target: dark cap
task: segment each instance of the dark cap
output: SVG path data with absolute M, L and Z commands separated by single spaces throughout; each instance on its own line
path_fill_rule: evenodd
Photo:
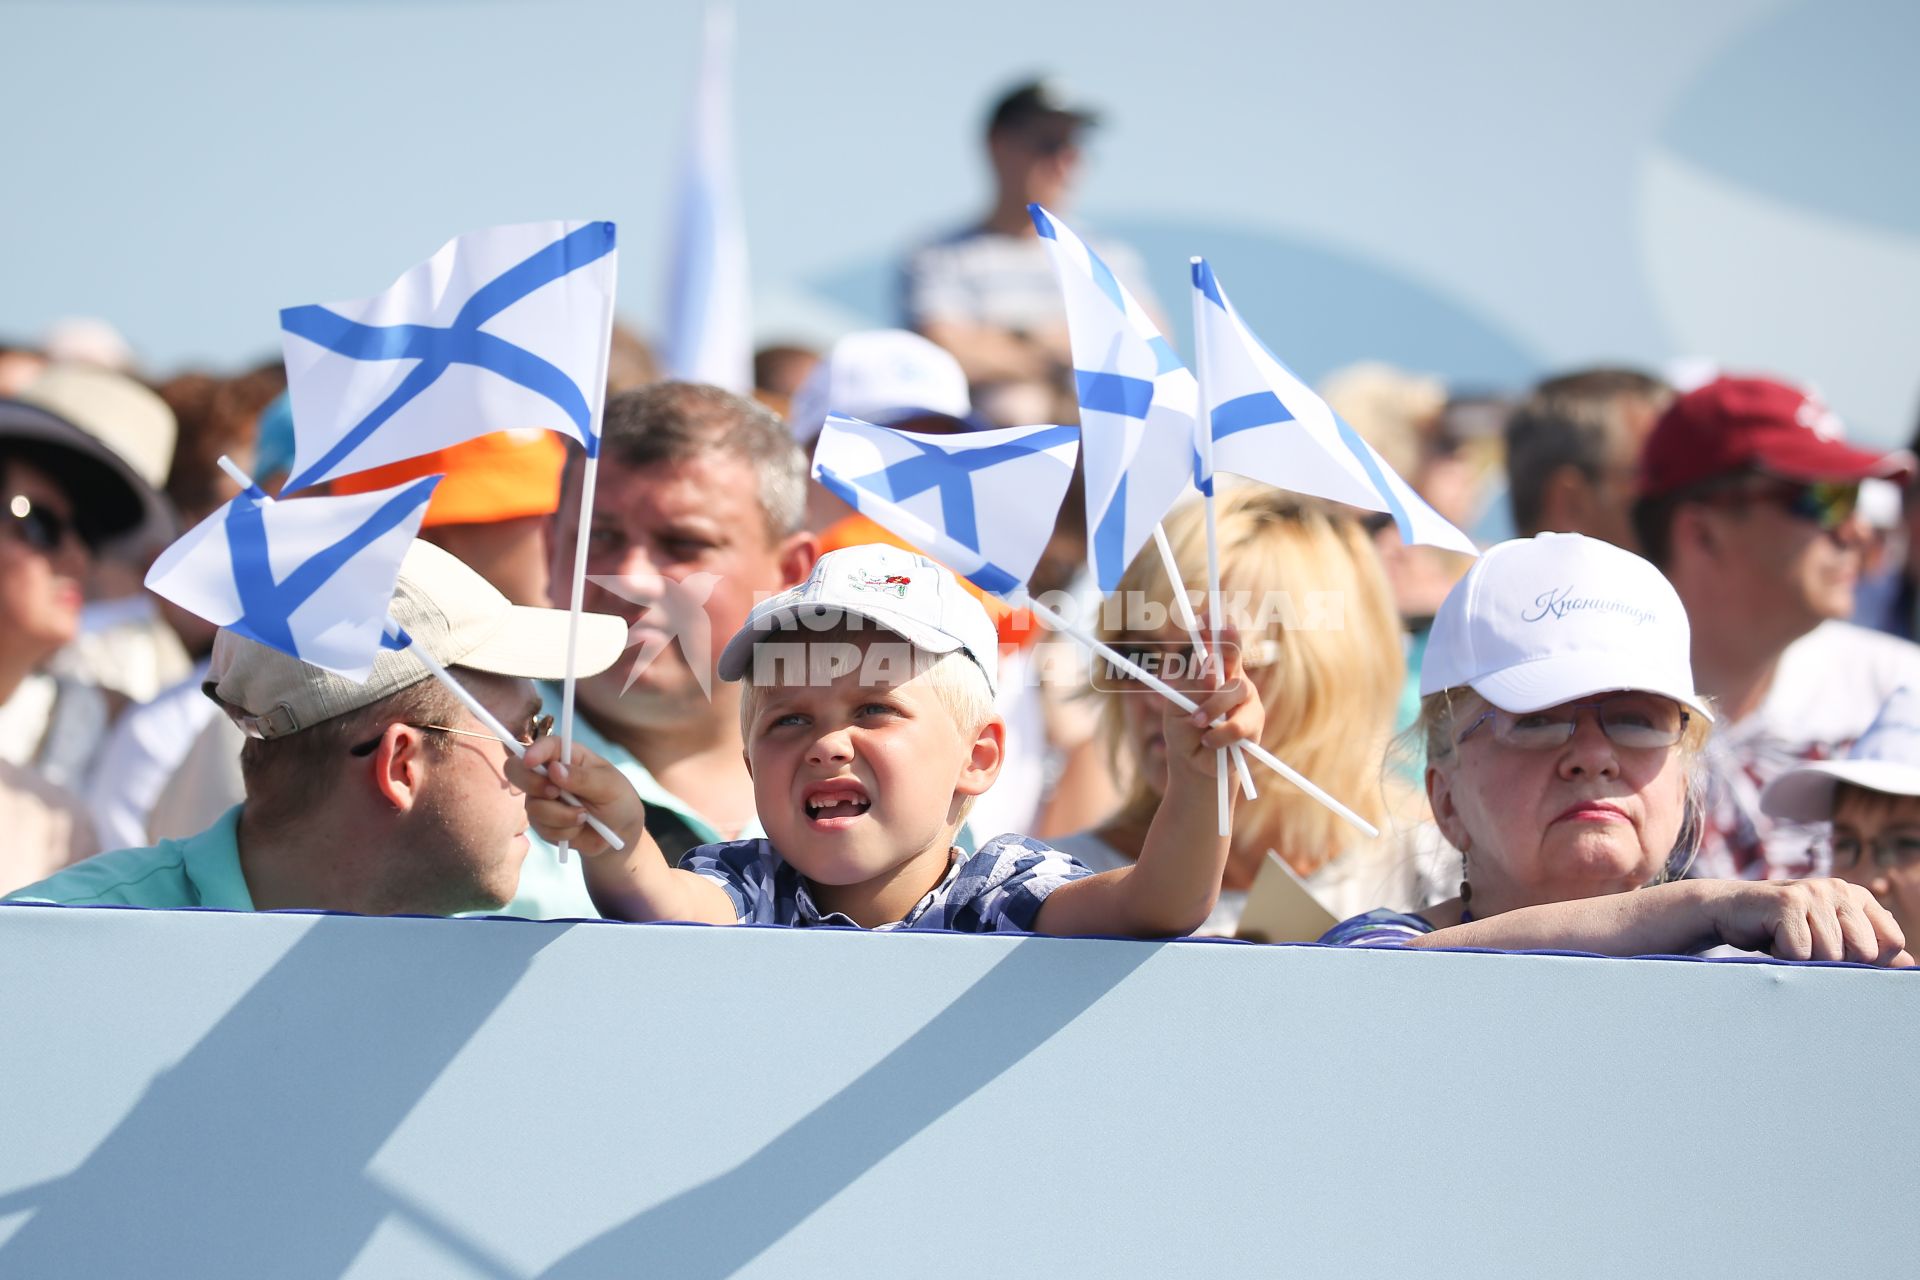
M 17 456 L 46 471 L 66 490 L 76 512 L 76 526 L 92 547 L 145 526 L 164 528 L 170 518 L 159 495 L 114 451 L 90 433 L 44 408 L 14 399 L 0 397 L 0 452 Z
M 1778 380 L 1748 377 L 1721 377 L 1676 398 L 1654 426 L 1642 453 L 1639 490 L 1643 497 L 1662 497 L 1723 476 L 1754 471 L 1798 482 L 1842 482 L 1901 475 L 1912 467 L 1910 455 L 1855 448 L 1844 441 L 1838 418 L 1816 395 Z
M 1018 85 L 1006 93 L 993 108 L 988 123 L 988 134 L 1021 126 L 1038 119 L 1063 118 L 1082 126 L 1099 124 L 1099 112 L 1072 98 L 1057 80 L 1039 79 Z

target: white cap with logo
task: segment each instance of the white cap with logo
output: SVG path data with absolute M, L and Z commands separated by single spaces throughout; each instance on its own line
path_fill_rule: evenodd
M 1760 808 L 1769 816 L 1791 822 L 1827 821 L 1832 818 L 1836 790 L 1840 783 L 1887 795 L 1920 797 L 1920 690 L 1903 687 L 1891 694 L 1868 729 L 1850 746 L 1842 758 L 1801 764 L 1772 779 L 1760 793 Z
M 482 576 L 442 548 L 416 539 L 404 558 L 389 614 L 420 645 L 445 666 L 534 679 L 559 679 L 565 675 L 567 611 L 514 605 Z M 278 738 L 372 704 L 431 676 L 414 654 L 382 649 L 364 685 L 222 628 L 217 635 L 204 689 L 250 737 Z M 576 669 L 582 678 L 603 671 L 617 659 L 626 645 L 626 624 L 616 616 L 588 613 L 581 616 Z
M 998 634 L 985 609 L 946 568 L 922 555 L 890 545 L 872 544 L 839 549 L 820 557 L 806 581 L 755 605 L 745 625 L 726 643 L 717 668 L 722 680 L 739 680 L 750 667 L 754 646 L 762 640 L 804 638 L 809 629 L 848 615 L 868 620 L 905 639 L 916 648 L 935 655 L 964 650 L 985 673 L 990 690 L 998 689 Z
M 1664 576 L 1649 561 L 1606 542 L 1576 534 L 1546 533 L 1499 544 L 1484 552 L 1450 592 L 1434 620 L 1421 671 L 1421 696 L 1468 685 L 1495 706 L 1509 712 L 1529 712 L 1605 692 L 1637 690 L 1671 697 L 1711 720 L 1711 711 L 1695 689 L 1690 663 L 1690 627 L 1683 604 Z

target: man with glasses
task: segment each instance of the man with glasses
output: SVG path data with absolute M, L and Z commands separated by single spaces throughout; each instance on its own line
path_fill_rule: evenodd
M 1644 554 L 1662 568 L 1680 594 L 1691 620 L 1693 665 L 1698 689 L 1718 703 L 1718 722 L 1707 752 L 1709 787 L 1707 825 L 1696 874 L 1753 878 L 1794 878 L 1826 872 L 1827 852 L 1804 827 L 1777 823 L 1760 806 L 1760 791 L 1770 780 L 1801 762 L 1832 757 L 1860 735 L 1895 688 L 1920 684 L 1920 647 L 1849 624 L 1867 533 L 1855 509 L 1860 482 L 1871 476 L 1897 477 L 1912 469 L 1911 456 L 1858 449 L 1843 441 L 1838 420 L 1818 398 L 1799 388 L 1766 378 L 1722 377 L 1677 398 L 1656 423 L 1643 454 L 1634 522 Z
M 1072 395 L 1065 376 L 1072 366 L 1064 314 L 1052 265 L 1026 208 L 1032 202 L 1064 215 L 1080 171 L 1082 138 L 1099 116 L 1053 81 L 1037 80 L 1014 87 L 999 100 L 990 114 L 985 140 L 995 186 L 993 203 L 983 219 L 914 251 L 905 262 L 902 284 L 905 325 L 953 352 L 974 388 L 974 402 L 986 418 L 1003 425 L 1058 419 L 1054 404 L 1060 394 Z M 1135 253 L 1123 246 L 1095 238 L 1092 245 L 1143 305 L 1157 312 Z
M 301 908 L 372 914 L 447 914 L 498 909 L 516 895 L 528 844 L 523 796 L 503 776 L 507 750 L 409 651 L 382 651 L 366 683 L 350 681 L 222 629 L 217 638 L 205 691 L 248 735 L 240 756 L 247 798 L 198 835 L 93 857 L 12 895 L 21 900 L 160 908 L 211 907 L 242 911 Z M 479 575 L 439 547 L 416 541 L 406 557 L 392 604 L 392 617 L 499 720 L 529 742 L 546 727 L 533 681 L 563 674 L 568 618 L 564 611 L 515 605 Z M 592 675 L 610 666 L 623 647 L 626 629 L 618 618 L 588 613 L 579 632 L 579 671 Z

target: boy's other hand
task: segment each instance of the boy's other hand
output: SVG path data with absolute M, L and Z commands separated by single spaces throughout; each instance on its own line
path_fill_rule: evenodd
M 1188 714 L 1169 702 L 1165 710 L 1163 728 L 1171 785 L 1182 771 L 1193 777 L 1212 778 L 1215 772 L 1217 751 L 1245 741 L 1258 742 L 1264 727 L 1264 709 L 1257 692 L 1243 674 L 1236 635 L 1230 628 L 1221 630 L 1221 652 L 1226 655 L 1224 684 L 1218 690 L 1192 691 L 1200 709 Z
M 588 811 L 613 830 L 632 848 L 644 837 L 644 807 L 631 783 L 616 768 L 578 743 L 573 744 L 571 763 L 560 763 L 560 738 L 550 734 L 529 745 L 523 758 L 506 761 L 507 780 L 524 792 L 529 823 L 542 838 L 553 844 L 568 842 L 584 856 L 592 858 L 611 849 L 606 840 L 585 824 Z M 560 798 L 563 790 L 575 796 L 585 807 L 577 807 Z M 545 778 L 534 771 L 541 765 L 548 770 Z

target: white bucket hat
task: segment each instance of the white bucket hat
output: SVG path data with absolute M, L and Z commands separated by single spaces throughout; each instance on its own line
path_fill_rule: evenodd
M 1772 779 L 1761 792 L 1760 805 L 1764 814 L 1788 822 L 1831 821 L 1837 787 L 1842 783 L 1893 796 L 1920 796 L 1920 691 L 1903 687 L 1892 693 L 1869 728 L 1855 741 L 1842 758 L 1801 764 Z
M 1431 630 L 1421 673 L 1421 696 L 1466 685 L 1503 711 L 1528 712 L 1607 692 L 1642 691 L 1669 696 L 1711 721 L 1711 711 L 1695 689 L 1690 662 L 1690 630 L 1686 612 L 1675 590 L 1649 561 L 1608 543 L 1576 534 L 1546 533 L 1501 543 L 1483 553 L 1443 602 Z

